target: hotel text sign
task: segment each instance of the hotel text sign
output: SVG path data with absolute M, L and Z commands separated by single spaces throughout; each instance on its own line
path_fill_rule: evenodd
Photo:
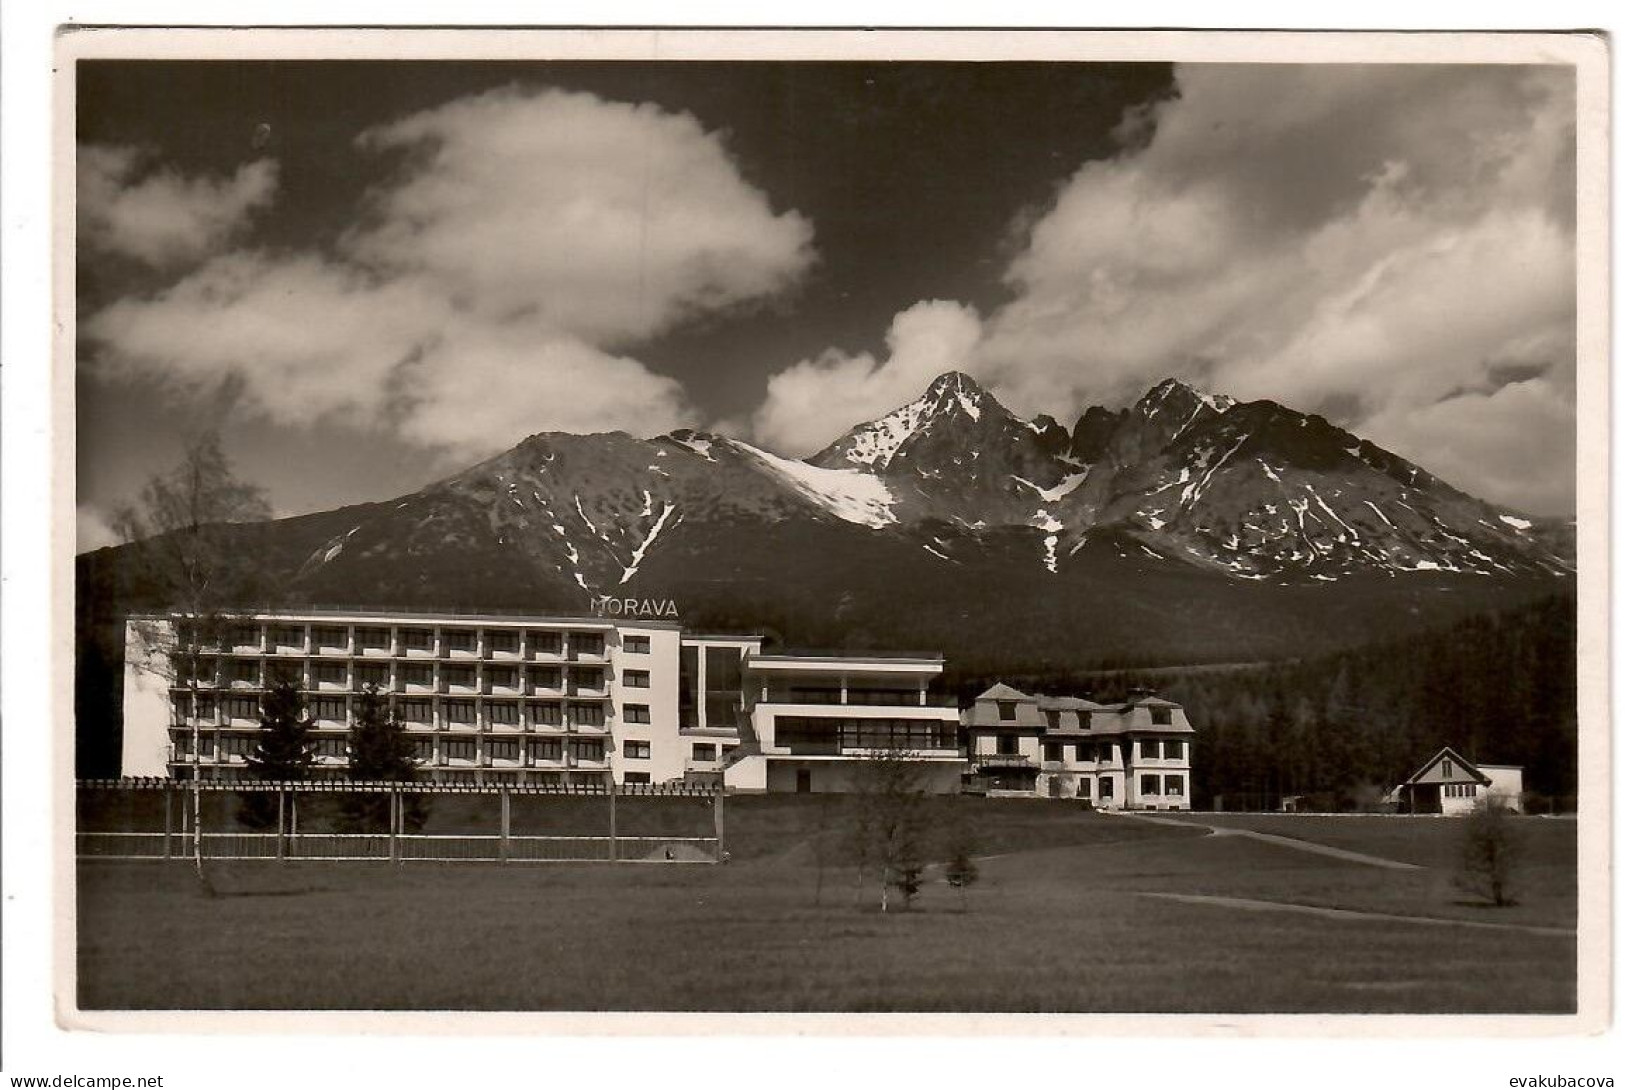
M 645 598 L 598 596 L 591 603 L 592 612 L 597 616 L 649 619 L 678 619 L 678 610 L 675 600 L 667 598 Z

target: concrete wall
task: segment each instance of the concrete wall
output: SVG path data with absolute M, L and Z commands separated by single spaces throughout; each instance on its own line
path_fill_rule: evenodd
M 767 790 L 769 761 L 758 753 L 740 759 L 724 770 L 724 784 L 727 789 L 750 792 L 763 792 Z
M 777 793 L 793 793 L 796 789 L 799 770 L 810 771 L 812 793 L 840 792 L 848 793 L 863 789 L 862 762 L 854 759 L 817 760 L 774 759 L 766 761 L 766 791 Z M 961 776 L 964 766 L 961 762 L 943 761 L 919 761 L 917 765 L 920 784 L 928 794 L 957 794 L 960 789 Z
M 679 632 L 668 628 L 641 627 L 631 622 L 618 627 L 618 636 L 611 649 L 613 668 L 612 690 L 614 702 L 612 770 L 615 782 L 622 783 L 627 772 L 646 773 L 654 785 L 683 778 L 688 748 L 680 734 L 678 719 Z M 623 753 L 626 740 L 650 742 L 650 758 L 625 758 Z M 629 723 L 624 714 L 628 703 L 650 708 L 650 723 L 644 724 Z M 646 637 L 650 642 L 650 654 L 634 654 L 624 651 L 626 636 Z M 627 671 L 648 671 L 650 684 L 647 688 L 627 686 Z
M 1478 770 L 1489 778 L 1490 782 L 1487 793 L 1515 812 L 1522 812 L 1523 771 L 1520 766 L 1479 765 Z
M 168 730 L 171 714 L 168 691 L 172 672 L 166 656 L 175 636 L 168 621 L 128 621 L 125 627 L 124 725 L 120 775 L 163 777 L 168 775 L 167 763 L 169 752 Z

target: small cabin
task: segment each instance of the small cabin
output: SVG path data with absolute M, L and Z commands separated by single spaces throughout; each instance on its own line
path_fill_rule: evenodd
M 1469 813 L 1483 800 L 1494 797 L 1512 810 L 1521 812 L 1522 770 L 1519 766 L 1473 764 L 1450 747 L 1445 747 L 1426 762 L 1415 773 L 1400 784 L 1395 792 L 1402 810 L 1406 813 L 1456 815 Z

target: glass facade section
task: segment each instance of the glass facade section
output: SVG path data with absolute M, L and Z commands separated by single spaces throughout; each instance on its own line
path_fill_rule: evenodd
M 799 755 L 834 755 L 845 749 L 892 749 L 908 751 L 952 750 L 957 748 L 957 724 L 933 720 L 803 717 L 787 716 L 776 719 L 775 743 Z

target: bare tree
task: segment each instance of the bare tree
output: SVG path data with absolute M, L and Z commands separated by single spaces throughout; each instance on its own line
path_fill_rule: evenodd
M 186 716 L 191 728 L 189 750 L 192 785 L 193 858 L 198 874 L 202 875 L 199 708 L 200 684 L 208 656 L 224 646 L 244 604 L 259 590 L 256 566 L 240 553 L 229 525 L 264 520 L 272 515 L 261 488 L 237 479 L 222 451 L 218 432 L 208 430 L 188 438 L 178 465 L 149 479 L 136 503 L 116 511 L 113 527 L 129 545 L 132 570 L 145 596 L 164 612 L 164 618 L 132 622 L 133 633 L 145 646 L 139 665 L 159 673 L 172 686 L 186 688 Z
M 923 868 L 924 788 L 919 767 L 912 754 L 904 750 L 889 748 L 873 751 L 860 767 L 858 778 L 858 796 L 852 831 L 852 840 L 858 865 L 860 894 L 864 865 L 871 861 L 878 866 L 881 912 L 889 911 L 891 890 L 896 889 L 903 895 L 906 908 L 918 892 Z

